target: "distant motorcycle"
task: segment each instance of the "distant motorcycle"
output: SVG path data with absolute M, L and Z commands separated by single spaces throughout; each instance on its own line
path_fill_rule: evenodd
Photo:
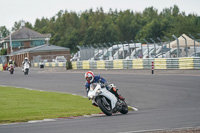
M 101 110 L 102 112 L 108 116 L 111 116 L 113 112 L 114 113 L 119 112 L 123 114 L 127 114 L 128 112 L 128 107 L 125 101 L 125 100 L 118 99 L 115 95 L 106 89 L 106 87 L 104 87 L 102 88 L 100 83 L 93 83 L 90 85 L 90 89 L 88 93 L 88 98 L 92 100 L 92 102 L 96 104 Z M 114 86 L 113 83 L 112 86 Z
M 14 72 L 14 67 L 16 67 L 12 64 L 10 64 L 8 69 L 10 72 L 10 74 L 13 74 Z
M 30 66 L 28 62 L 25 62 L 23 68 L 24 75 L 28 75 Z

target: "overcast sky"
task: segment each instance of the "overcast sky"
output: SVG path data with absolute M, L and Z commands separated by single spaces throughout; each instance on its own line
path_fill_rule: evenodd
M 35 22 L 36 18 L 37 18 L 41 19 L 42 17 L 49 18 L 53 17 L 54 16 L 61 10 L 75 11 L 75 12 L 79 13 L 86 10 L 91 9 L 95 10 L 99 7 L 103 7 L 104 11 L 104 12 L 108 12 L 110 8 L 114 10 L 116 9 L 121 10 L 125 10 L 129 9 L 134 11 L 141 12 L 147 7 L 153 6 L 154 8 L 158 9 L 159 12 L 166 8 L 172 7 L 173 5 L 177 5 L 182 13 L 182 11 L 183 11 L 187 13 L 185 14 L 194 13 L 200 16 L 200 0 L 0 0 L 0 26 L 6 26 L 10 31 L 13 26 L 14 26 L 14 22 L 19 21 L 23 19 L 24 21 L 29 22 L 33 25 Z

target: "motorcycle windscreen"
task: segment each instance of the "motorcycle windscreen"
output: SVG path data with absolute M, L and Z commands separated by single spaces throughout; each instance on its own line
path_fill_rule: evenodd
M 97 84 L 98 83 L 93 83 L 91 84 L 90 85 L 90 89 L 93 90 L 96 88 Z

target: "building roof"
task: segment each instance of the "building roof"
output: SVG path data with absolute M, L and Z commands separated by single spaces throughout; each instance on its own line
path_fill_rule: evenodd
M 30 29 L 26 27 L 22 27 L 22 28 L 18 30 L 11 35 L 12 40 L 16 40 L 27 39 L 37 39 L 41 38 L 46 39 L 44 38 L 50 37 L 50 34 L 42 34 Z M 5 36 L 4 40 L 8 40 L 10 39 L 10 35 L 6 37 Z
M 22 49 L 11 53 L 8 55 L 6 56 L 11 56 L 19 54 L 28 53 L 40 52 L 55 51 L 68 51 L 71 49 L 63 47 L 54 45 L 49 45 L 45 44 L 43 45 L 34 47 L 26 49 Z

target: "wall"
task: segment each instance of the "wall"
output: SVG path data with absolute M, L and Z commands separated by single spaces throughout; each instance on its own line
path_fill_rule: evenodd
M 46 52 L 41 52 L 27 53 L 20 54 L 12 56 L 10 58 L 15 61 L 17 67 L 21 66 L 22 63 L 25 57 L 28 57 L 29 61 L 32 61 L 33 60 L 33 56 L 37 56 L 39 55 L 43 56 L 48 55 L 52 55 L 56 56 L 54 58 L 57 56 L 60 56 L 65 55 L 67 60 L 69 61 L 71 57 L 70 52 L 71 51 L 46 51 L 48 52 L 44 51 Z
M 31 60 L 33 60 L 33 56 L 38 56 L 39 55 L 43 56 L 47 56 L 51 55 L 55 57 L 53 57 L 55 60 L 56 56 L 64 56 L 66 56 L 64 57 L 68 60 L 66 61 L 70 61 L 71 55 L 70 56 L 70 51 L 48 51 L 46 52 L 41 52 L 29 53 L 30 59 Z
M 39 66 L 44 65 L 44 67 L 66 67 L 66 62 L 61 62 L 57 63 L 53 62 L 48 62 L 46 63 L 34 63 L 30 66 L 37 67 L 41 67 Z

